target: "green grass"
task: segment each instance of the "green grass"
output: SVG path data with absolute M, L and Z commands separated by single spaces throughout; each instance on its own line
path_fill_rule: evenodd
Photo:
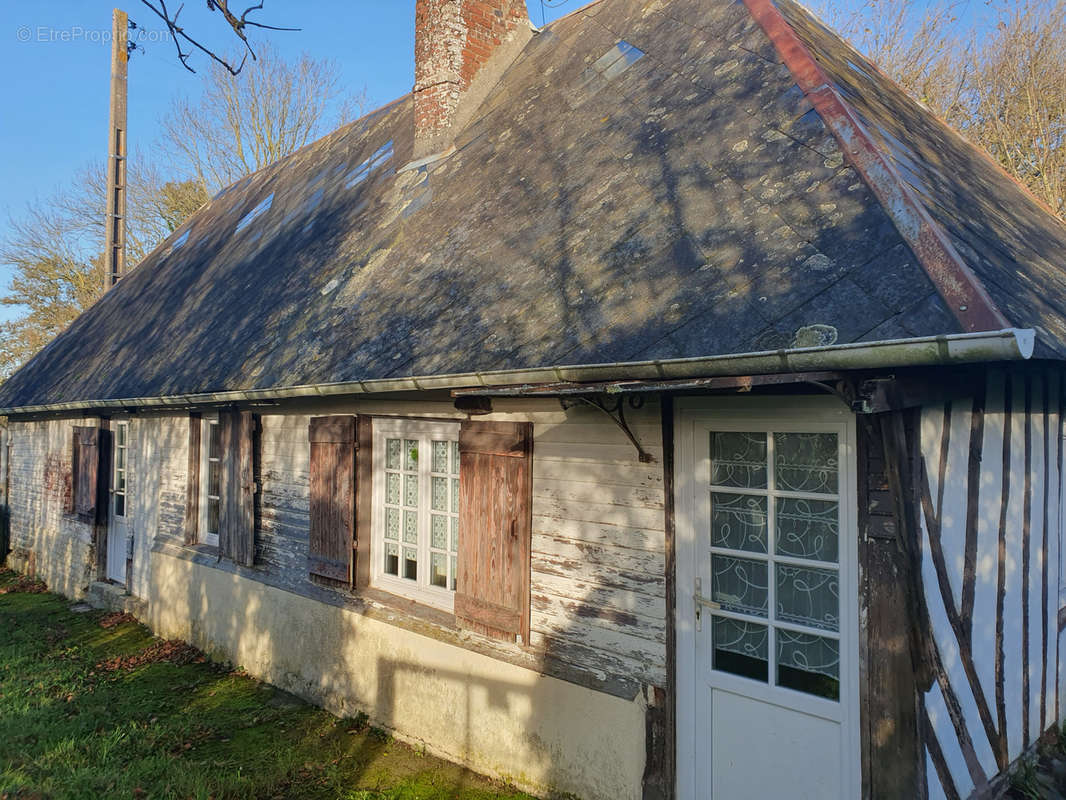
M 0 799 L 190 798 L 220 800 L 231 798 L 340 798 L 344 800 L 480 800 L 529 797 L 393 740 L 361 719 L 341 720 L 228 668 L 200 660 L 185 664 L 136 657 L 161 648 L 146 628 L 129 620 L 104 629 L 102 612 L 72 613 L 65 599 L 48 593 L 29 593 L 14 573 L 0 568 L 0 607 Z M 179 649 L 179 662 L 199 654 Z

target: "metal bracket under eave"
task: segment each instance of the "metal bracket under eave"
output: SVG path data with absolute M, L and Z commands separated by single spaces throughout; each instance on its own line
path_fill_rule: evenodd
M 577 395 L 560 397 L 560 403 L 565 410 L 581 404 L 587 405 L 600 411 L 609 417 L 623 432 L 637 451 L 640 463 L 655 463 L 655 457 L 644 450 L 642 446 L 630 429 L 625 417 L 625 405 L 628 404 L 634 410 L 641 408 L 644 404 L 644 396 L 637 394 L 624 397 L 620 395 L 616 396 L 600 395 Z

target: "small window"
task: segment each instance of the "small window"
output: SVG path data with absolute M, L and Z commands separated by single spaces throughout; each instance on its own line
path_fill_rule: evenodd
M 203 462 L 201 468 L 202 486 L 201 518 L 199 528 L 199 543 L 217 547 L 219 543 L 220 491 L 222 465 L 221 460 L 221 430 L 217 416 L 203 418 L 202 422 Z
M 171 253 L 181 248 L 188 240 L 191 232 L 191 228 L 184 232 L 175 240 L 171 246 Z
M 113 488 L 113 512 L 115 517 L 125 517 L 127 504 L 128 436 L 128 422 L 121 421 L 116 424 L 115 436 Z
M 374 444 L 374 492 L 372 548 L 374 585 L 450 611 L 457 582 L 459 522 L 459 424 L 406 420 L 375 421 Z

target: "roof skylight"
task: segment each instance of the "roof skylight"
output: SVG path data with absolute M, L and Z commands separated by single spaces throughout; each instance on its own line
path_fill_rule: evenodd
M 611 80 L 619 75 L 639 60 L 645 55 L 642 50 L 621 39 L 616 45 L 592 64 L 592 69 L 600 74 L 607 80 Z
M 191 228 L 180 235 L 172 244 L 170 250 L 172 252 L 182 247 L 187 241 L 191 232 Z
M 372 171 L 388 162 L 393 156 L 393 141 L 390 140 L 367 159 L 352 169 L 346 177 L 345 188 L 352 189 L 367 179 Z
M 244 216 L 236 226 L 235 233 L 239 233 L 270 208 L 273 200 L 274 193 L 273 192 L 254 208 Z

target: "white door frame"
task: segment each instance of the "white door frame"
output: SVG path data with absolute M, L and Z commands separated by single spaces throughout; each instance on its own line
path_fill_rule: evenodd
M 129 418 L 113 419 L 113 427 L 111 441 L 110 467 L 107 520 L 108 529 L 107 533 L 106 578 L 123 585 L 127 584 L 126 565 L 128 545 L 127 541 L 130 534 L 130 482 L 129 475 L 132 425 Z M 122 493 L 117 491 L 116 480 L 118 472 L 117 455 L 119 447 L 119 438 L 118 434 L 120 427 L 124 427 L 124 442 L 125 460 L 123 470 L 125 478 L 125 487 Z M 124 513 L 120 516 L 115 513 L 116 499 L 122 497 Z M 113 558 L 118 560 L 117 564 L 112 563 Z
M 699 563 L 694 525 L 697 487 L 692 468 L 695 447 L 694 430 L 697 423 L 757 421 L 765 424 L 768 417 L 791 427 L 803 423 L 836 423 L 842 425 L 847 460 L 840 468 L 840 493 L 842 532 L 840 539 L 841 591 L 840 639 L 853 642 L 847 653 L 841 648 L 840 702 L 843 706 L 844 741 L 850 742 L 850 752 L 842 753 L 844 798 L 857 797 L 861 795 L 859 676 L 858 549 L 856 426 L 855 416 L 841 401 L 832 397 L 784 397 L 676 398 L 674 439 L 677 455 L 675 462 L 675 567 L 676 695 L 677 797 L 681 800 L 698 799 L 696 751 L 697 733 L 697 688 L 695 610 L 694 592 Z M 802 707 L 805 698 L 798 698 L 797 708 Z

